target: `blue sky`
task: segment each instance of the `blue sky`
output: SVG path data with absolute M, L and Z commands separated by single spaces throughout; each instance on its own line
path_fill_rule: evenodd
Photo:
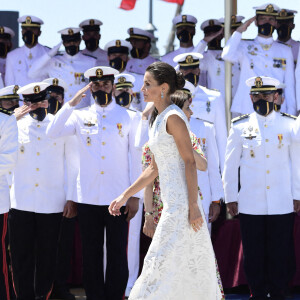
M 121 0 L 85 0 L 87 1 L 69 0 L 12 0 L 10 1 L 2 1 L 1 8 L 4 11 L 10 10 L 15 11 L 19 11 L 20 16 L 27 14 L 35 15 L 43 19 L 45 23 L 42 28 L 42 34 L 40 40 L 42 44 L 52 47 L 60 41 L 60 35 L 56 32 L 66 27 L 77 27 L 81 21 L 90 18 L 100 19 L 103 23 L 101 30 L 102 37 L 99 45 L 102 47 L 108 42 L 113 39 L 124 39 L 128 37 L 127 30 L 130 27 L 146 28 L 148 22 L 149 0 L 137 0 L 135 9 L 131 11 L 125 11 L 118 8 L 120 4 Z M 212 18 L 219 18 L 224 16 L 224 0 L 212 0 L 208 1 L 200 0 L 185 0 L 182 13 L 194 15 L 198 20 L 195 39 L 197 43 L 203 36 L 200 25 L 203 21 Z M 153 22 L 157 29 L 155 35 L 159 39 L 157 44 L 161 54 L 165 54 L 165 48 L 172 23 L 172 18 L 175 16 L 176 4 L 166 2 L 159 0 L 153 0 Z M 295 17 L 296 28 L 293 33 L 294 39 L 300 40 L 300 0 L 277 0 L 272 2 L 282 8 L 298 10 L 299 14 Z M 244 16 L 248 19 L 254 15 L 253 6 L 258 6 L 267 3 L 263 0 L 238 0 L 238 14 Z M 255 25 L 251 25 L 247 32 L 243 35 L 246 39 L 255 37 L 257 31 Z M 81 43 L 81 49 L 85 45 Z M 20 45 L 23 44 L 21 40 Z

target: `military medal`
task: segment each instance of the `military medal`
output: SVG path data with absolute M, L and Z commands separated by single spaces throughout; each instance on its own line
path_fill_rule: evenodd
M 86 142 L 87 140 L 87 146 L 90 146 L 91 144 L 91 138 L 89 137 L 88 136 Z
M 219 66 L 218 67 L 217 72 L 217 76 L 219 76 L 221 72 L 221 70 Z
M 279 142 L 278 148 L 280 148 L 284 145 L 282 143 L 283 137 L 283 135 L 282 134 L 278 134 L 278 138 Z
M 31 53 L 30 52 L 28 58 L 31 60 L 33 58 Z
M 20 148 L 20 152 L 23 154 L 25 150 L 24 146 L 22 145 Z
M 119 135 L 122 137 L 124 137 L 123 133 L 122 132 L 122 124 L 121 123 L 117 123 L 117 127 L 119 131 Z
M 251 62 L 250 67 L 252 70 L 254 67 L 254 66 L 253 62 Z
M 254 151 L 252 150 L 250 150 L 250 155 L 253 159 L 255 156 Z
M 206 139 L 204 138 L 202 138 L 202 146 L 203 152 L 206 152 L 206 145 L 205 142 L 206 144 Z
M 211 101 L 207 101 L 206 104 L 206 111 L 209 113 L 211 109 L 210 106 L 211 103 L 209 102 Z
M 260 44 L 263 50 L 267 51 L 268 50 L 271 48 L 272 44 Z

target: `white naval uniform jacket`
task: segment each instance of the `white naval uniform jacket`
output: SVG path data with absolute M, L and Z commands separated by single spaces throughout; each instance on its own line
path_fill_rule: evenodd
M 11 208 L 38 213 L 58 213 L 63 211 L 66 200 L 73 200 L 76 182 L 77 173 L 73 166 L 73 161 L 76 161 L 72 150 L 73 144 L 72 139 L 65 137 L 53 139 L 46 136 L 46 128 L 54 116 L 49 113 L 43 121 L 39 122 L 28 115 L 24 117 L 17 122 L 19 135 L 18 138 L 18 159 L 12 175 L 12 184 L 10 192 L 11 202 Z M 65 160 L 67 168 L 67 192 L 65 193 L 64 184 L 65 186 Z
M 167 63 L 175 68 L 177 64 L 173 61 L 174 57 L 180 54 L 191 52 L 193 52 L 194 48 L 194 46 L 186 48 L 180 47 L 173 51 L 168 53 L 161 57 L 161 61 Z
M 6 86 L 13 85 L 17 85 L 22 86 L 26 85 L 35 81 L 38 82 L 42 81 L 47 78 L 46 74 L 37 74 L 36 78 L 32 78 L 28 75 L 28 71 L 32 68 L 33 64 L 41 57 L 48 54 L 46 53 L 51 49 L 38 43 L 36 46 L 30 49 L 24 45 L 23 46 L 12 51 L 8 53 L 6 60 L 5 82 Z
M 238 209 L 240 213 L 255 215 L 268 215 L 285 214 L 293 212 L 293 199 L 300 200 L 299 151 L 299 143 L 300 139 L 299 128 L 299 123 L 300 119 L 296 120 L 292 118 L 273 111 L 270 115 L 264 117 L 254 112 L 249 116 L 232 123 L 232 125 L 227 143 L 225 164 L 223 176 L 226 203 L 234 202 L 238 201 Z M 240 166 L 240 190 L 238 193 L 238 170 Z
M 117 105 L 114 100 L 106 107 L 102 107 L 96 104 L 80 110 L 76 110 L 67 103 L 62 107 L 48 127 L 47 133 L 49 137 L 55 137 L 71 135 L 76 135 L 78 142 L 80 161 L 79 174 L 77 180 L 77 201 L 80 203 L 96 205 L 108 205 L 135 181 L 142 171 L 141 158 L 141 151 L 134 147 L 135 132 L 140 117 L 134 112 Z M 140 191 L 135 197 L 140 197 Z
M 191 107 L 193 113 L 192 117 L 201 119 L 209 122 L 214 124 L 215 128 L 217 145 L 221 171 L 223 171 L 225 155 L 226 144 L 227 136 L 227 132 L 225 114 L 225 105 L 224 100 L 219 91 L 211 90 L 201 86 L 197 86 L 193 97 L 193 101 Z
M 191 131 L 195 134 L 199 141 L 202 149 L 206 157 L 207 161 L 207 171 L 201 171 L 197 170 L 198 180 L 198 186 L 199 186 L 203 196 L 203 200 L 202 202 L 205 214 L 209 214 L 209 208 L 212 201 L 217 201 L 224 197 L 224 194 L 219 165 L 219 159 L 217 146 L 216 142 L 214 126 L 211 124 L 202 120 L 191 117 L 190 124 Z
M 231 111 L 237 113 L 245 114 L 254 112 L 251 101 L 245 101 L 245 97 L 250 94 L 250 88 L 246 85 L 245 81 L 251 77 L 258 76 L 267 76 L 278 79 L 282 83 L 286 85 L 284 92 L 285 96 L 285 101 L 282 106 L 281 111 L 294 115 L 300 108 L 299 104 L 296 106 L 295 91 L 294 62 L 291 48 L 283 44 L 275 42 L 272 37 L 268 38 L 257 37 L 253 40 L 241 40 L 242 34 L 238 32 L 234 32 L 230 39 L 227 42 L 223 50 L 222 57 L 225 60 L 235 63 L 239 62 L 241 70 L 239 84 L 232 103 Z M 263 49 L 264 46 L 266 50 Z
M 84 54 L 95 57 L 97 61 L 96 64 L 96 66 L 109 66 L 108 55 L 107 56 L 107 51 L 104 50 L 99 47 L 94 51 L 92 52 L 85 48 L 85 49 L 80 52 L 83 54 Z
M 296 67 L 299 51 L 300 42 L 298 41 L 296 41 L 291 38 L 292 39 L 290 39 L 286 42 L 282 42 L 277 39 L 276 42 L 285 44 L 286 45 L 290 46 L 293 54 L 293 57 L 295 65 Z
M 65 93 L 65 103 L 73 98 L 78 91 L 88 84 L 88 80 L 84 76 L 84 72 L 89 69 L 96 65 L 96 59 L 92 57 L 83 54 L 80 52 L 73 56 L 66 53 L 58 54 L 51 58 L 47 53 L 35 61 L 32 67 L 28 73 L 29 76 L 34 79 L 42 75 L 48 77 L 60 78 L 64 80 L 68 85 L 68 89 Z M 87 91 L 87 95 L 83 100 L 80 107 L 88 106 L 90 103 L 90 93 L 91 92 Z
M 149 55 L 146 58 L 142 59 L 134 58 L 130 58 L 128 62 L 127 63 L 126 68 L 124 73 L 129 72 L 140 74 L 144 75 L 148 66 L 154 62 L 159 61 L 153 57 Z
M 16 119 L 14 116 L 10 116 L 6 114 L 1 112 L 0 115 L 0 200 L 0 214 L 8 213 L 10 206 L 9 187 L 7 179 L 8 173 L 12 171 L 17 161 L 18 151 L 18 129 Z

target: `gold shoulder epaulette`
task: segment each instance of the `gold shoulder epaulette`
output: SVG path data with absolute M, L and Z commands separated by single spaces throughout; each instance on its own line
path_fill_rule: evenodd
M 249 117 L 249 114 L 244 114 L 246 115 L 242 115 L 231 120 L 232 123 L 235 123 L 241 120 L 245 119 Z
M 281 112 L 281 115 L 287 117 L 291 118 L 295 120 L 297 119 L 297 117 L 286 113 Z
M 0 112 L 5 114 L 7 115 L 11 115 L 15 112 L 7 110 L 1 107 L 0 108 Z

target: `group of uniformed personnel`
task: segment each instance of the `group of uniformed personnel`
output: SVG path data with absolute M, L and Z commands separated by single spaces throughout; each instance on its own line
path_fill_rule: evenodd
M 19 18 L 24 46 L 11 51 L 14 30 L 0 25 L 0 132 L 0 165 L 1 175 L 0 227 L 2 246 L 0 257 L 0 299 L 10 299 L 9 274 L 6 262 L 6 234 L 8 230 L 14 291 L 17 300 L 66 299 L 75 299 L 67 287 L 72 251 L 75 223 L 77 214 L 81 234 L 83 261 L 83 283 L 88 300 L 119 300 L 128 296 L 138 275 L 140 231 L 142 225 L 143 195 L 139 193 L 130 199 L 122 211 L 122 218 L 113 218 L 108 211 L 108 205 L 141 174 L 141 148 L 148 139 L 148 120 L 153 109 L 152 105 L 144 103 L 141 91 L 145 69 L 157 60 L 150 55 L 153 34 L 138 28 L 129 28 L 127 40 L 118 39 L 108 42 L 103 49 L 99 47 L 101 21 L 96 19 L 83 20 L 78 27 L 71 27 L 60 30 L 61 42 L 51 49 L 38 43 L 43 21 L 38 17 L 27 15 Z M 297 115 L 300 110 L 299 76 L 300 66 L 297 62 L 300 44 L 291 38 L 296 11 L 280 8 L 270 3 L 255 8 L 255 16 L 243 23 L 243 16 L 231 16 L 232 36 L 222 49 L 224 18 L 205 20 L 200 27 L 205 37 L 194 47 L 197 19 L 191 15 L 178 15 L 172 20 L 181 46 L 160 58 L 184 74 L 186 81 L 183 91 L 190 96 L 193 114 L 190 124 L 192 132 L 196 135 L 208 161 L 208 171 L 198 173 L 198 183 L 203 195 L 203 206 L 209 226 L 219 215 L 221 202 L 224 198 L 230 214 L 239 215 L 244 251 L 244 266 L 253 299 L 284 299 L 287 285 L 294 273 L 293 230 L 294 212 L 300 209 L 300 192 L 297 150 L 300 144 L 300 121 L 290 115 Z M 232 113 L 235 117 L 227 140 L 225 108 L 225 61 L 232 62 Z M 242 40 L 242 34 L 253 21 L 259 32 L 254 40 Z M 272 35 L 277 29 L 278 39 L 274 41 Z M 80 50 L 81 39 L 87 48 Z M 63 44 L 65 51 L 58 51 Z

